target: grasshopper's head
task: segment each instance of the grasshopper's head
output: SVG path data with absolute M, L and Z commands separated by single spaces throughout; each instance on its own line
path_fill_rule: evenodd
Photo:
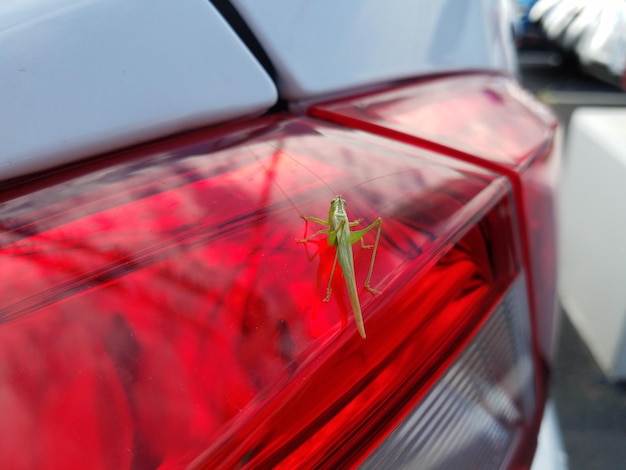
M 339 213 L 345 213 L 345 209 L 346 203 L 344 199 L 341 196 L 337 195 L 332 200 L 330 206 L 329 213 L 330 217 Z

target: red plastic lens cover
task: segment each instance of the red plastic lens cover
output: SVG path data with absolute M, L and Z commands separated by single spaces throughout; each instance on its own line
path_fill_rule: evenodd
M 441 152 L 505 175 L 511 181 L 520 217 L 519 221 L 525 262 L 529 276 L 529 286 L 539 348 L 544 360 L 550 361 L 554 344 L 554 326 L 556 315 L 556 236 L 554 203 L 557 183 L 560 175 L 560 138 L 557 119 L 550 110 L 510 78 L 491 74 L 477 73 L 438 77 L 363 96 L 315 105 L 308 111 L 313 116 Z
M 351 124 L 358 128 L 366 126 L 371 130 L 388 135 L 391 130 L 396 138 L 413 142 L 417 139 L 426 146 L 442 146 L 460 151 L 477 159 L 516 169 L 524 168 L 534 160 L 536 151 L 545 147 L 547 141 L 551 138 L 558 123 L 548 109 L 533 98 L 511 79 L 496 75 L 474 74 L 463 74 L 420 81 L 383 92 L 317 105 L 311 108 L 310 113 L 315 116 Z
M 502 177 L 439 155 L 313 121 L 267 119 L 239 128 L 195 134 L 149 146 L 82 168 L 83 175 L 63 178 L 20 196 L 6 197 L 0 209 L 0 376 L 3 398 L 0 402 L 0 459 L 38 468 L 120 468 L 187 465 L 195 459 L 198 465 L 296 464 L 322 458 L 344 459 L 372 446 L 449 364 L 519 272 L 508 186 Z M 335 251 L 324 239 L 304 245 L 294 239 L 303 236 L 305 224 L 300 215 L 326 216 L 334 193 L 344 196 L 351 220 L 362 217 L 364 225 L 382 216 L 383 231 L 371 283 L 383 293 L 374 298 L 362 288 L 371 252 L 355 244 L 355 268 L 368 338 L 363 341 L 356 331 L 342 275 L 335 275 L 330 302 L 323 302 Z M 329 454 L 330 443 L 340 447 Z

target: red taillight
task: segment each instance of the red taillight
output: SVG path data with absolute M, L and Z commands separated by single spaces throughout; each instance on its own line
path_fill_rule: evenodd
M 363 129 L 401 141 L 438 151 L 478 165 L 504 175 L 511 181 L 520 215 L 519 221 L 525 260 L 530 278 L 529 285 L 541 354 L 549 363 L 554 345 L 556 296 L 556 249 L 554 201 L 555 188 L 560 172 L 560 139 L 555 136 L 558 123 L 552 113 L 510 79 L 499 76 L 478 74 L 438 78 L 400 87 L 391 91 L 315 106 L 310 111 L 311 115 L 359 129 Z
M 368 458 L 360 468 L 465 468 L 500 469 L 512 460 L 510 455 L 522 438 L 524 427 L 536 406 L 531 384 L 534 372 L 526 294 L 521 275 L 488 318 L 481 329 L 464 348 L 460 355 L 420 402 Z
M 319 467 L 338 468 L 358 462 L 378 444 L 420 400 L 453 362 L 467 342 L 480 328 L 516 277 L 517 258 L 511 236 L 510 203 L 496 184 L 482 196 L 495 190 L 490 203 L 484 200 L 477 205 L 491 207 L 485 215 L 481 210 L 471 221 L 461 214 L 469 204 L 461 194 L 422 194 L 423 199 L 410 201 L 382 214 L 389 223 L 384 229 L 389 231 L 376 272 L 386 273 L 385 281 L 379 284 L 384 293 L 377 299 L 365 298 L 365 321 L 368 337 L 363 341 L 350 325 L 350 335 L 337 336 L 320 348 L 310 360 L 304 361 L 297 374 L 274 393 L 249 419 L 234 424 L 197 462 L 204 468 L 231 468 L 247 463 L 253 468 L 267 466 L 283 468 Z M 433 212 L 439 198 L 449 199 L 453 212 L 459 211 L 460 220 L 448 226 L 457 235 L 445 236 L 437 227 L 440 215 Z M 414 223 L 428 218 L 436 238 L 446 242 L 419 241 Z M 519 421 L 514 424 L 519 432 L 531 417 L 518 408 Z M 523 392 L 533 397 L 531 377 L 527 377 Z M 343 323 L 349 315 L 344 293 L 341 306 Z M 324 294 L 321 290 L 308 300 L 313 304 Z M 390 251 L 398 256 L 395 262 L 389 260 Z M 509 399 L 518 400 L 519 389 Z M 367 266 L 363 265 L 357 272 L 365 273 Z
M 534 392 L 539 373 L 533 362 L 514 194 L 506 176 L 427 150 L 308 119 L 279 117 L 154 144 L 84 168 L 79 176 L 56 175 L 56 181 L 5 200 L 0 210 L 0 381 L 5 399 L 0 400 L 0 456 L 3 462 L 55 468 L 99 467 L 106 468 L 194 466 L 206 468 L 249 467 L 303 468 L 372 465 L 398 444 L 409 462 L 439 462 L 442 451 L 453 461 L 470 447 L 475 455 L 489 454 L 495 467 L 509 464 L 542 401 Z M 371 284 L 383 292 L 374 298 L 362 286 L 369 267 L 369 252 L 355 243 L 355 271 L 367 334 L 365 341 L 356 331 L 344 279 L 337 273 L 330 302 L 323 302 L 335 252 L 324 239 L 304 245 L 294 240 L 304 235 L 303 215 L 325 218 L 334 195 L 342 194 L 351 220 L 383 218 L 383 228 Z M 394 439 L 405 431 L 425 437 L 428 452 L 419 451 L 421 439 Z
M 474 74 L 443 77 L 399 87 L 394 90 L 315 106 L 309 110 L 311 115 L 354 128 L 361 129 L 424 148 L 431 149 L 480 166 L 505 176 L 511 183 L 518 212 L 524 263 L 526 270 L 537 355 L 537 367 L 541 377 L 537 384 L 539 396 L 544 397 L 547 366 L 552 360 L 557 319 L 556 312 L 556 247 L 554 203 L 556 186 L 560 171 L 560 140 L 557 120 L 550 111 L 518 86 L 514 81 L 497 75 Z M 523 446 L 527 449 L 517 457 L 521 466 L 533 455 L 535 431 L 531 430 Z M 542 409 L 540 405 L 534 422 L 537 427 Z

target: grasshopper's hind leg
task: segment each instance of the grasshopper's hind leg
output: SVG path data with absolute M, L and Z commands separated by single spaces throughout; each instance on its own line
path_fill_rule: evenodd
M 382 228 L 382 219 L 380 217 L 367 227 L 361 230 L 353 232 L 351 242 L 354 243 L 359 239 L 363 248 L 372 249 L 370 264 L 368 274 L 365 281 L 365 288 L 374 295 L 380 294 L 381 292 L 371 287 L 370 283 L 372 274 L 379 241 Z M 377 228 L 377 231 L 375 241 L 373 245 L 365 245 L 363 241 L 363 236 L 373 228 Z

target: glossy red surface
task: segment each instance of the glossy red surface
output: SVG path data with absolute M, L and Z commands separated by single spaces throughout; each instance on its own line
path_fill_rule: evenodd
M 512 184 L 520 216 L 519 220 L 533 308 L 542 357 L 549 362 L 553 345 L 556 299 L 556 244 L 554 203 L 556 186 L 560 172 L 560 153 L 556 119 L 550 111 L 512 80 L 501 76 L 481 74 L 464 74 L 437 78 L 399 87 L 393 90 L 314 106 L 309 112 L 314 116 L 372 132 L 422 147 L 432 149 L 484 167 L 508 177 Z
M 139 149 L 112 159 L 110 167 L 96 162 L 71 178 L 57 175 L 54 183 L 38 182 L 38 189 L 5 200 L 0 209 L 0 381 L 3 398 L 0 402 L 0 455 L 7 468 L 85 468 L 181 467 L 191 463 L 209 468 L 247 464 L 284 465 L 355 463 L 403 417 L 462 349 L 520 270 L 507 185 L 501 177 L 429 152 L 307 120 L 276 121 L 267 119 L 223 133 L 201 133 Z M 324 217 L 335 192 L 347 199 L 349 215 L 366 223 L 380 216 L 385 223 L 371 283 L 383 293 L 375 298 L 362 289 L 370 255 L 355 245 L 355 265 L 368 338 L 363 341 L 355 329 L 342 276 L 336 275 L 330 302 L 322 302 L 335 250 L 323 240 L 308 247 L 294 242 L 305 230 L 300 214 Z
M 557 120 L 551 112 L 511 79 L 492 74 L 462 74 L 436 78 L 402 86 L 390 91 L 313 106 L 309 111 L 311 115 L 357 129 L 361 129 L 424 148 L 431 149 L 480 166 L 506 176 L 511 183 L 519 216 L 517 222 L 520 231 L 533 319 L 532 325 L 536 344 L 537 368 L 540 372 L 537 391 L 540 404 L 546 395 L 547 371 L 552 360 L 558 319 L 556 309 L 557 261 L 555 215 L 556 186 L 560 175 L 560 139 Z M 541 405 L 523 444 L 524 451 L 516 458 L 521 467 L 529 465 L 533 454 L 542 411 Z
M 369 125 L 373 129 L 398 132 L 397 136 L 408 135 L 434 147 L 442 145 L 465 153 L 479 161 L 484 160 L 517 169 L 526 167 L 533 159 L 533 150 L 544 147 L 552 135 L 557 124 L 553 115 L 513 80 L 495 75 L 466 74 L 425 80 L 379 93 L 313 106 L 311 114 L 344 121 L 348 120 L 359 127 Z

